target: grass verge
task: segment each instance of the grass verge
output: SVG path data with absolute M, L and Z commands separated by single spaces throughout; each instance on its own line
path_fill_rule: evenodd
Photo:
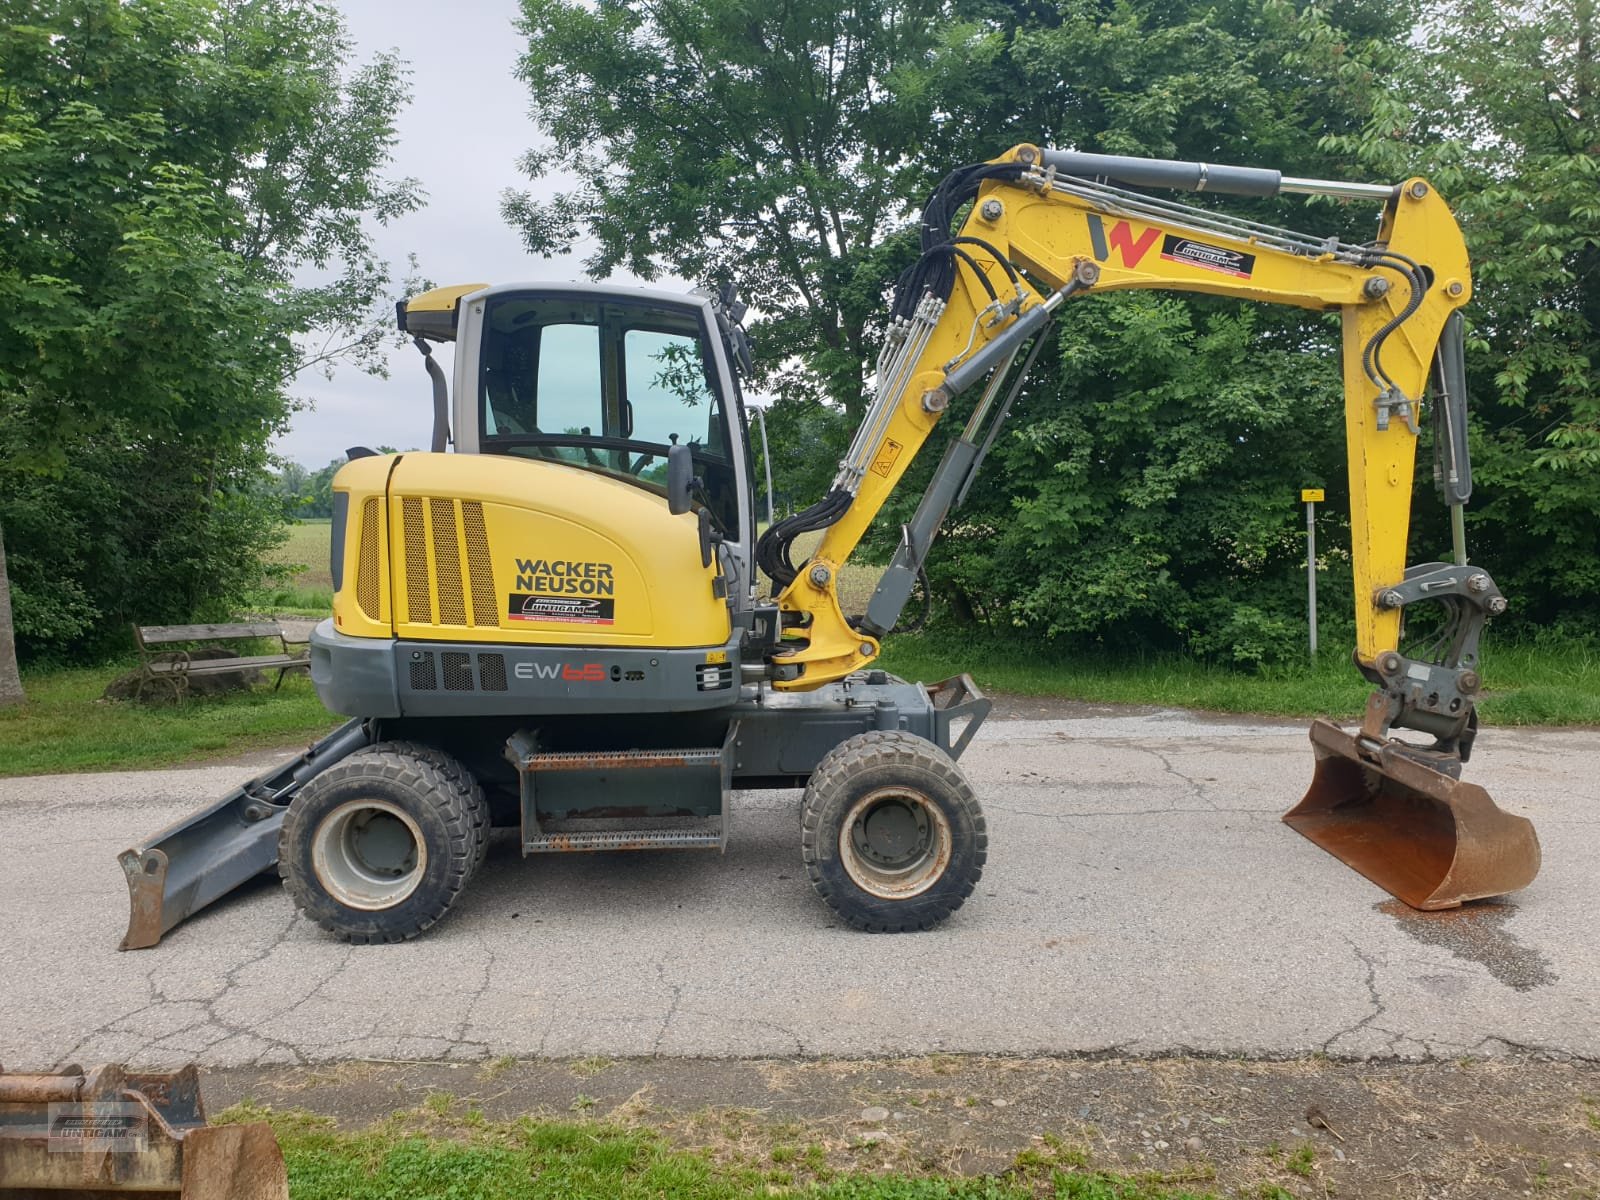
M 341 720 L 323 708 L 307 678 L 298 672 L 285 679 L 279 692 L 259 686 L 251 692 L 218 698 L 194 698 L 177 705 L 151 706 L 100 699 L 108 682 L 130 668 L 126 665 L 24 675 L 27 704 L 0 711 L 0 777 L 169 765 L 205 758 L 215 758 L 314 737 L 333 728 Z
M 452 1110 L 453 1098 L 439 1093 L 418 1109 L 396 1114 L 365 1131 L 340 1131 L 330 1119 L 301 1111 L 278 1112 L 245 1102 L 219 1114 L 218 1122 L 266 1120 L 274 1127 L 286 1159 L 292 1200 L 386 1200 L 391 1197 L 598 1200 L 718 1200 L 785 1195 L 817 1200 L 1065 1200 L 1208 1200 L 1214 1193 L 1198 1193 L 1159 1177 L 1130 1177 L 1089 1169 L 1084 1152 L 1029 1152 L 1004 1174 L 967 1177 L 930 1173 L 836 1171 L 820 1146 L 773 1146 L 728 1158 L 675 1146 L 656 1129 L 601 1120 L 566 1122 L 527 1117 L 501 1122 L 487 1120 L 477 1109 Z
M 1031 696 L 1050 696 L 1092 702 L 1146 705 L 1268 715 L 1354 717 L 1360 713 L 1371 688 L 1342 655 L 1324 654 L 1316 664 L 1268 667 L 1256 673 L 1226 668 L 1175 656 L 1132 658 L 1078 656 L 1003 643 L 993 638 L 964 637 L 938 632 L 889 638 L 880 664 L 906 678 L 937 679 L 966 671 L 985 689 Z M 1600 725 L 1600 650 L 1586 643 L 1536 643 L 1486 647 L 1481 670 L 1488 687 L 1478 708 L 1486 725 Z

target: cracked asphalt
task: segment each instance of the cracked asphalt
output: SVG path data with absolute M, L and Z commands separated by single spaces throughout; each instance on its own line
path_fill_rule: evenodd
M 1537 1054 L 1600 1060 L 1600 811 L 1595 810 L 1600 731 L 1484 730 L 1468 773 L 1509 810 L 1534 820 L 1545 852 L 1539 880 L 1511 900 L 1448 917 L 1415 917 L 1278 821 L 1305 789 L 1313 761 L 1303 725 L 1230 722 L 1170 712 L 1088 713 L 1067 718 L 991 720 L 963 760 L 989 817 L 990 861 L 978 892 L 946 925 L 929 934 L 872 937 L 834 925 L 799 864 L 798 791 L 737 794 L 728 852 L 520 858 L 515 843 L 501 841 L 452 915 L 422 939 L 399 946 L 348 948 L 301 919 L 276 883 L 264 879 L 176 930 L 155 950 L 119 954 L 127 897 L 114 854 L 262 769 L 264 765 L 0 780 L 0 838 L 10 865 L 0 880 L 0 1061 L 13 1070 L 111 1059 L 154 1068 L 191 1060 L 219 1068 L 349 1059 L 477 1059 L 507 1055 L 883 1056 L 926 1052 L 1180 1054 L 1422 1059 Z

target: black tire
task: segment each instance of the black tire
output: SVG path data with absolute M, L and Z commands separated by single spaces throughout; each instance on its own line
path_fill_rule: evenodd
M 349 756 L 309 782 L 296 796 L 287 813 L 279 841 L 279 871 L 285 887 L 302 913 L 335 936 L 356 944 L 404 941 L 421 934 L 444 916 L 466 885 L 480 858 L 487 813 L 483 793 L 467 772 L 439 751 L 403 743 L 382 743 Z
M 421 758 L 434 764 L 451 779 L 453 784 L 470 792 L 474 798 L 469 811 L 474 823 L 474 835 L 476 843 L 472 873 L 476 874 L 487 854 L 492 827 L 490 809 L 478 780 L 459 760 L 437 748 L 423 743 L 406 740 L 380 742 L 380 748 Z
M 932 929 L 960 907 L 980 880 L 987 853 L 986 825 L 979 802 L 957 763 L 935 745 L 905 732 L 874 732 L 853 736 L 828 753 L 811 776 L 802 805 L 802 855 L 811 882 L 824 901 L 851 927 L 871 932 L 901 932 Z

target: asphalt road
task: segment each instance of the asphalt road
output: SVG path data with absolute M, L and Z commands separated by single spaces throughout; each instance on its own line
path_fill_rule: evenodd
M 837 928 L 806 882 L 798 851 L 797 791 L 738 795 L 729 852 L 540 857 L 525 862 L 502 842 L 456 910 L 426 937 L 401 946 L 348 948 L 299 918 L 279 887 L 261 882 L 176 930 L 155 950 L 119 954 L 127 897 L 114 854 L 262 768 L 221 767 L 0 781 L 0 1059 L 10 1070 L 111 1059 L 155 1067 L 193 1059 L 215 1067 L 348 1058 L 424 1059 L 522 1055 L 875 1055 L 923 1052 L 1073 1053 L 1482 1057 L 1536 1051 L 1600 1060 L 1600 810 L 1600 732 L 1485 730 L 1468 773 L 1510 811 L 1532 817 L 1544 842 L 1543 874 L 1514 900 L 1448 919 L 1394 916 L 1380 891 L 1279 823 L 1310 777 L 1311 751 L 1301 726 L 1236 724 L 1158 713 L 990 721 L 964 760 L 988 812 L 991 857 L 982 885 L 963 910 L 934 933 L 883 937 Z

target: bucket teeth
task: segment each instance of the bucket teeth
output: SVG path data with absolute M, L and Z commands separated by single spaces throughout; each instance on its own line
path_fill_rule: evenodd
M 1469 900 L 1501 895 L 1526 887 L 1537 874 L 1542 856 L 1531 821 L 1502 811 L 1481 786 L 1459 781 L 1399 753 L 1393 743 L 1373 747 L 1325 720 L 1317 720 L 1309 730 L 1316 756 L 1315 776 L 1305 797 L 1282 818 L 1286 824 L 1411 907 L 1423 910 L 1449 909 Z

